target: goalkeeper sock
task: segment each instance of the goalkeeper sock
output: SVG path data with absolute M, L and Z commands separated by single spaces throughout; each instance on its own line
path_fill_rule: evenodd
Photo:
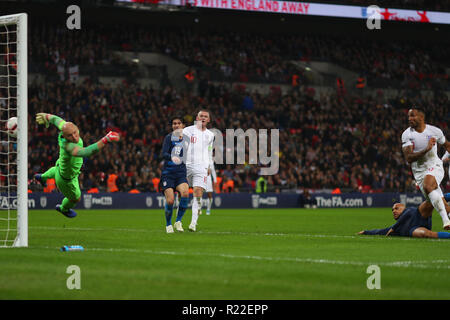
M 172 223 L 171 224 L 173 209 L 173 205 L 170 205 L 166 203 L 165 207 L 165 211 L 166 225 L 167 226 L 171 225 Z
M 437 232 L 438 238 L 445 238 L 450 239 L 450 233 L 448 232 Z
M 55 167 L 49 168 L 46 172 L 41 175 L 41 179 L 44 183 L 49 179 L 55 178 L 56 169 L 58 169 Z
M 71 201 L 67 198 L 65 197 L 62 202 L 61 206 L 61 210 L 64 212 L 67 212 L 74 207 L 75 207 L 76 203 Z
M 439 189 L 434 190 L 428 194 L 429 199 L 433 206 L 440 215 L 444 224 L 449 222 L 449 218 L 447 214 L 443 200 Z
M 178 222 L 182 220 L 182 216 L 183 217 L 188 206 L 189 197 L 181 197 L 178 208 L 178 211 L 176 221 Z

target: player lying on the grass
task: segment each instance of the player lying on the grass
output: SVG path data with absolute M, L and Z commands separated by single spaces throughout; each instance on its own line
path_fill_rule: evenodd
M 370 235 L 401 236 L 423 238 L 450 238 L 450 232 L 435 232 L 431 231 L 432 227 L 432 218 L 433 206 L 429 201 L 425 201 L 418 207 L 410 207 L 406 208 L 404 204 L 399 203 L 395 203 L 392 208 L 393 217 L 397 222 L 390 227 L 383 229 L 365 230 L 357 233 L 361 235 Z M 450 200 L 450 193 L 445 195 L 446 200 Z
M 42 174 L 36 174 L 35 179 L 45 186 L 48 179 L 54 178 L 58 189 L 65 197 L 62 202 L 56 206 L 56 210 L 60 212 L 67 217 L 72 218 L 77 215 L 73 208 L 80 201 L 81 195 L 78 178 L 83 162 L 83 157 L 88 157 L 95 154 L 110 142 L 115 142 L 121 140 L 118 133 L 111 131 L 105 136 L 97 142 L 92 144 L 85 148 L 83 146 L 83 141 L 80 136 L 79 130 L 77 126 L 71 122 L 67 122 L 59 117 L 55 115 L 47 113 L 37 113 L 36 118 L 37 124 L 44 125 L 48 128 L 49 124 L 55 125 L 60 131 L 58 138 L 58 143 L 60 148 L 59 157 L 54 166 Z
M 164 164 L 160 180 L 160 185 L 166 200 L 165 210 L 166 224 L 166 233 L 173 233 L 172 218 L 175 195 L 174 196 L 175 191 L 178 191 L 180 195 L 180 199 L 178 207 L 178 211 L 175 224 L 174 225 L 176 231 L 183 232 L 182 224 L 181 220 L 187 208 L 189 200 L 189 188 L 187 178 L 186 166 L 183 160 L 183 143 L 185 143 L 183 139 L 183 131 L 184 126 L 182 117 L 176 116 L 171 121 L 173 132 L 167 135 L 164 140 L 162 151 L 164 160 Z

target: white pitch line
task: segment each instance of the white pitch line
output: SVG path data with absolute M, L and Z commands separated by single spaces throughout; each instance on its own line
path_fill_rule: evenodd
M 220 231 L 216 232 L 204 231 L 197 231 L 196 233 L 202 234 L 235 235 L 262 236 L 274 236 L 297 237 L 320 238 L 339 238 L 375 240 L 393 240 L 391 239 L 406 241 L 414 241 L 418 240 L 417 238 L 403 237 L 390 237 L 380 236 L 358 235 L 336 235 L 314 234 L 290 233 L 268 233 L 246 232 Z M 100 228 L 62 227 L 30 226 L 29 229 L 56 230 L 81 231 L 108 231 L 131 232 L 154 233 L 162 233 L 164 231 L 144 229 L 122 228 Z M 420 241 L 432 241 L 436 243 L 445 243 L 450 241 L 445 239 L 437 239 L 421 238 Z
M 86 251 L 120 252 L 137 253 L 141 254 L 164 255 L 191 256 L 203 256 L 236 259 L 241 259 L 269 261 L 278 261 L 304 263 L 341 265 L 364 266 L 374 265 L 392 267 L 414 268 L 427 269 L 450 269 L 450 260 L 413 261 L 374 262 L 349 261 L 322 259 L 301 258 L 275 257 L 270 257 L 247 255 L 218 254 L 208 253 L 192 253 L 169 251 L 159 251 L 143 249 L 121 248 L 86 248 Z M 52 247 L 35 247 L 33 248 L 56 249 Z M 447 264 L 443 266 L 435 264 Z

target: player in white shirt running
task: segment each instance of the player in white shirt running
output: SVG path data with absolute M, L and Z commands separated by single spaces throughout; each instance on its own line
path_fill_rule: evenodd
M 214 138 L 214 133 L 207 129 L 207 125 L 210 121 L 210 116 L 208 111 L 204 110 L 200 110 L 198 114 L 194 125 L 184 128 L 183 131 L 184 138 L 188 140 L 189 143 L 187 149 L 185 160 L 186 161 L 187 177 L 189 185 L 193 188 L 193 193 L 194 199 L 192 205 L 192 219 L 188 229 L 191 231 L 196 231 L 198 217 L 201 213 L 202 205 L 202 200 L 203 194 L 207 186 L 207 178 L 211 173 L 211 168 L 213 163 L 212 154 Z
M 214 163 L 212 163 L 211 169 L 211 173 L 207 178 L 207 188 L 206 186 L 207 197 L 206 202 L 207 200 L 207 206 L 206 215 L 210 215 L 211 214 L 211 210 L 213 199 L 213 197 L 214 187 L 217 181 L 217 177 L 216 172 L 214 167 Z
M 411 166 L 412 171 L 417 184 L 427 200 L 430 201 L 433 206 L 440 215 L 443 221 L 443 227 L 446 231 L 450 229 L 450 220 L 447 214 L 445 199 L 443 194 L 439 186 L 444 176 L 444 172 L 442 160 L 437 156 L 437 147 L 436 142 L 445 147 L 447 151 L 450 151 L 450 142 L 447 141 L 441 129 L 425 123 L 425 113 L 423 109 L 418 107 L 412 107 L 408 113 L 408 119 L 410 127 L 403 132 L 402 137 L 402 151 L 407 161 Z

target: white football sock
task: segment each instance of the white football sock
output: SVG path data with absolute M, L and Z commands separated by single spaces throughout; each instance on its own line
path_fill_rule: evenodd
M 433 206 L 439 213 L 442 219 L 444 224 L 450 222 L 449 218 L 447 215 L 446 209 L 440 193 L 438 189 L 434 190 L 428 194 L 429 199 Z
M 198 206 L 198 212 L 201 212 L 202 206 L 202 202 L 203 202 L 201 197 L 196 197 L 195 196 L 194 201 L 197 200 Z
M 207 209 L 210 210 L 211 208 L 212 202 L 212 198 L 208 198 L 207 201 Z
M 192 214 L 191 225 L 195 225 L 197 224 L 198 216 L 198 201 L 197 203 L 195 196 L 192 203 Z

